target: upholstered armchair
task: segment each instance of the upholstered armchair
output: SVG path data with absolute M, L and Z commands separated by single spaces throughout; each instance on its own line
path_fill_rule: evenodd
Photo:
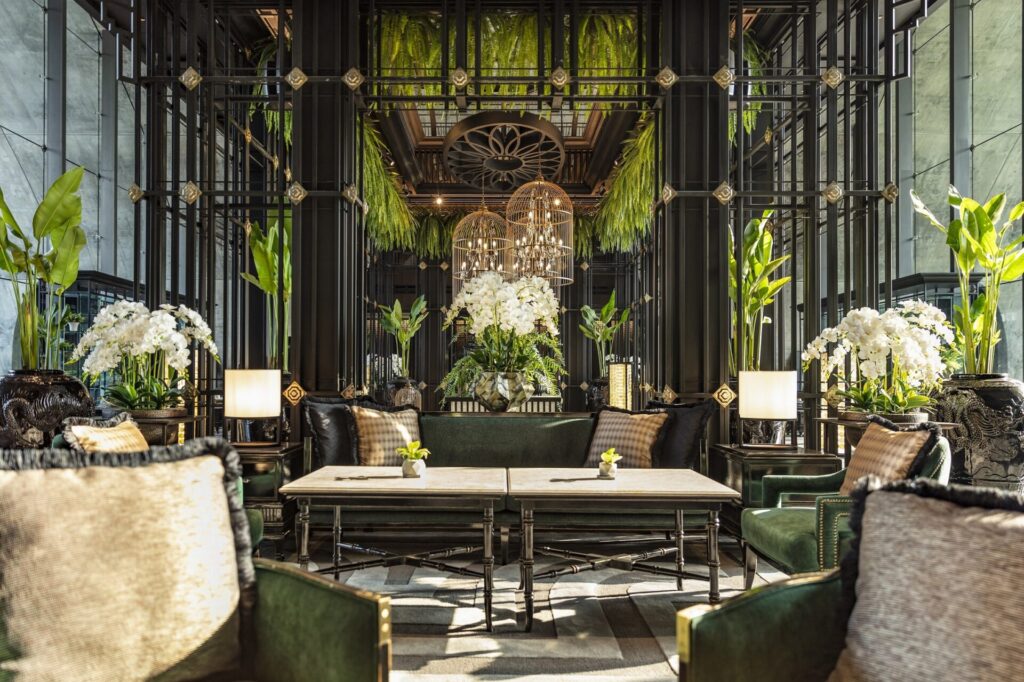
M 762 557 L 784 572 L 793 574 L 827 570 L 838 566 L 849 541 L 850 498 L 839 493 L 848 471 L 842 470 L 831 474 L 816 476 L 765 476 L 763 482 L 764 508 L 744 509 L 741 517 L 745 588 L 750 589 L 756 572 L 758 555 Z M 940 436 L 912 477 L 922 477 L 948 483 L 951 463 L 949 443 Z M 788 506 L 797 497 L 799 506 Z

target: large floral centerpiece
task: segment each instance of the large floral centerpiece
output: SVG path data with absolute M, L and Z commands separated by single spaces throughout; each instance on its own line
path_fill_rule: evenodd
M 558 335 L 558 300 L 547 281 L 539 277 L 529 277 L 508 281 L 498 272 L 485 272 L 466 282 L 448 310 L 444 324 L 447 329 L 464 313 L 473 342 L 470 352 L 456 362 L 439 387 L 446 401 L 452 397 L 468 395 L 470 390 L 480 403 L 494 411 L 514 409 L 527 401 L 538 387 L 546 391 L 553 391 L 560 375 L 565 373 Z
M 835 327 L 828 328 L 808 344 L 802 355 L 805 370 L 814 361 L 820 361 L 823 378 L 835 373 L 839 380 L 838 396 L 846 400 L 847 409 L 854 412 L 893 415 L 900 415 L 917 412 L 932 403 L 932 395 L 955 360 L 954 333 L 942 311 L 923 301 L 913 300 L 882 312 L 867 307 L 853 310 Z
M 84 334 L 73 354 L 72 362 L 84 359 L 82 366 L 86 379 L 93 383 L 103 375 L 108 375 L 110 381 L 103 393 L 104 401 L 114 407 L 131 411 L 168 410 L 184 406 L 194 344 L 210 353 L 219 361 L 217 347 L 213 340 L 210 328 L 198 313 L 185 306 L 164 305 L 152 312 L 144 304 L 130 301 L 119 301 L 100 309 L 93 324 Z

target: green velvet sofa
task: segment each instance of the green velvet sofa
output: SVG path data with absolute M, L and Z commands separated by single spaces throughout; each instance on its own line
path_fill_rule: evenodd
M 766 508 L 744 508 L 741 517 L 742 541 L 744 547 L 745 587 L 750 589 L 756 572 L 758 555 L 762 557 L 787 574 L 795 574 L 826 570 L 837 567 L 851 538 L 848 521 L 852 503 L 851 499 L 838 493 L 846 473 L 845 469 L 834 473 L 818 476 L 775 475 L 763 477 L 763 497 Z M 920 477 L 932 479 L 944 484 L 948 483 L 951 465 L 950 447 L 947 439 L 940 437 L 922 464 Z M 800 506 L 784 506 L 786 502 L 796 496 L 812 498 L 813 502 L 802 501 Z

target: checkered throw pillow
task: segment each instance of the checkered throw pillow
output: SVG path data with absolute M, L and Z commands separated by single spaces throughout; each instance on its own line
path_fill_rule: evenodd
M 356 406 L 350 406 L 355 426 L 359 460 L 361 465 L 372 466 L 401 466 L 402 457 L 396 452 L 397 448 L 406 446 L 409 442 L 421 440 L 417 410 L 411 409 L 389 412 Z
M 878 477 L 882 482 L 891 482 L 911 477 L 938 441 L 938 427 L 924 424 L 913 430 L 900 431 L 895 424 L 873 418 L 855 449 L 848 466 L 840 491 L 840 495 L 849 495 L 861 478 L 871 475 Z
M 644 414 L 633 414 L 617 411 L 603 410 L 598 414 L 597 422 L 585 464 L 586 467 L 595 467 L 601 462 L 600 454 L 613 447 L 623 458 L 617 463 L 624 468 L 653 468 L 653 450 L 657 443 L 663 427 L 668 419 L 668 413 Z

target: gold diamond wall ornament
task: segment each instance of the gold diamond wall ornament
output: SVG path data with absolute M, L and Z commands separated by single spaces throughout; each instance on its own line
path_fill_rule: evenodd
M 559 66 L 552 73 L 550 77 L 550 82 L 552 86 L 558 89 L 564 88 L 570 81 L 568 73 L 564 69 L 563 67 Z
M 358 68 L 352 66 L 345 74 L 343 78 L 346 85 L 350 90 L 355 91 L 365 82 L 365 78 Z
M 653 296 L 648 293 L 644 293 L 644 301 L 645 303 L 649 303 L 653 300 Z
M 580 383 L 580 389 L 585 392 L 589 389 L 589 385 L 588 382 L 584 381 Z
M 881 192 L 881 196 L 890 203 L 895 203 L 899 196 L 899 187 L 893 183 L 888 183 Z
M 465 89 L 469 83 L 469 74 L 461 67 L 457 67 L 452 73 L 450 77 L 451 83 L 458 89 Z
M 198 186 L 191 181 L 188 181 L 180 188 L 179 195 L 186 204 L 191 205 L 195 203 L 203 193 Z
M 342 398 L 350 399 L 355 398 L 357 393 L 355 385 L 350 384 L 341 391 Z
M 719 403 L 722 408 L 726 408 L 735 400 L 737 396 L 735 392 L 727 383 L 723 383 L 713 394 L 712 397 Z
M 728 204 L 732 200 L 735 195 L 735 192 L 727 182 L 723 181 L 712 193 L 715 198 L 723 205 Z
M 843 199 L 844 193 L 843 189 L 837 182 L 830 182 L 825 188 L 822 193 L 822 195 L 828 203 L 835 204 Z
M 133 183 L 128 190 L 128 194 L 129 198 L 133 204 L 136 203 L 143 198 L 144 192 L 137 184 Z
M 344 189 L 342 193 L 343 198 L 351 204 L 357 203 L 359 199 L 358 191 L 357 187 L 353 184 L 348 184 Z
M 247 126 L 243 132 L 243 137 L 246 144 L 251 144 L 253 135 L 251 129 Z
M 843 72 L 835 66 L 831 66 L 821 76 L 822 82 L 831 89 L 837 88 L 845 79 Z
M 671 202 L 678 195 L 678 191 L 668 183 L 666 182 L 663 186 L 661 194 L 661 198 L 663 203 L 667 204 Z
M 773 137 L 773 130 L 769 127 L 765 130 L 763 138 L 766 145 L 770 145 Z
M 564 391 L 567 387 L 568 389 L 568 384 L 566 382 L 562 381 L 559 385 L 561 390 L 563 390 Z
M 297 381 L 293 380 L 284 390 L 282 394 L 285 399 L 293 406 L 297 406 L 305 396 L 306 392 Z
M 668 66 L 666 64 L 658 73 L 655 78 L 660 87 L 664 89 L 670 89 L 679 79 L 678 75 Z
M 287 190 L 287 197 L 293 204 L 297 204 L 301 203 L 308 193 L 300 183 L 296 181 L 289 186 Z
M 581 270 L 585 271 L 589 270 L 589 266 L 590 267 L 588 262 L 584 261 L 579 266 Z
M 201 75 L 197 70 L 190 66 L 179 76 L 179 81 L 190 91 L 194 90 L 200 84 L 203 79 Z
M 678 395 L 671 387 L 666 384 L 663 389 L 661 393 L 661 397 L 663 402 L 668 403 L 673 403 L 678 397 Z
M 424 382 L 422 381 L 418 384 L 418 388 L 422 391 L 426 389 L 428 385 Z
M 653 391 L 654 387 L 649 383 L 644 382 L 640 387 L 642 391 L 649 393 Z
M 447 271 L 448 267 L 449 269 L 449 263 L 448 265 L 447 261 L 442 261 L 439 266 L 442 271 Z
M 723 65 L 712 77 L 715 82 L 719 85 L 721 89 L 726 90 L 735 83 L 735 74 L 733 70 L 726 65 Z
M 300 89 L 308 80 L 308 76 L 297 66 L 291 69 L 285 77 L 285 81 L 295 90 Z
M 420 261 L 419 265 L 419 269 L 423 270 L 427 269 L 428 265 L 425 261 Z

